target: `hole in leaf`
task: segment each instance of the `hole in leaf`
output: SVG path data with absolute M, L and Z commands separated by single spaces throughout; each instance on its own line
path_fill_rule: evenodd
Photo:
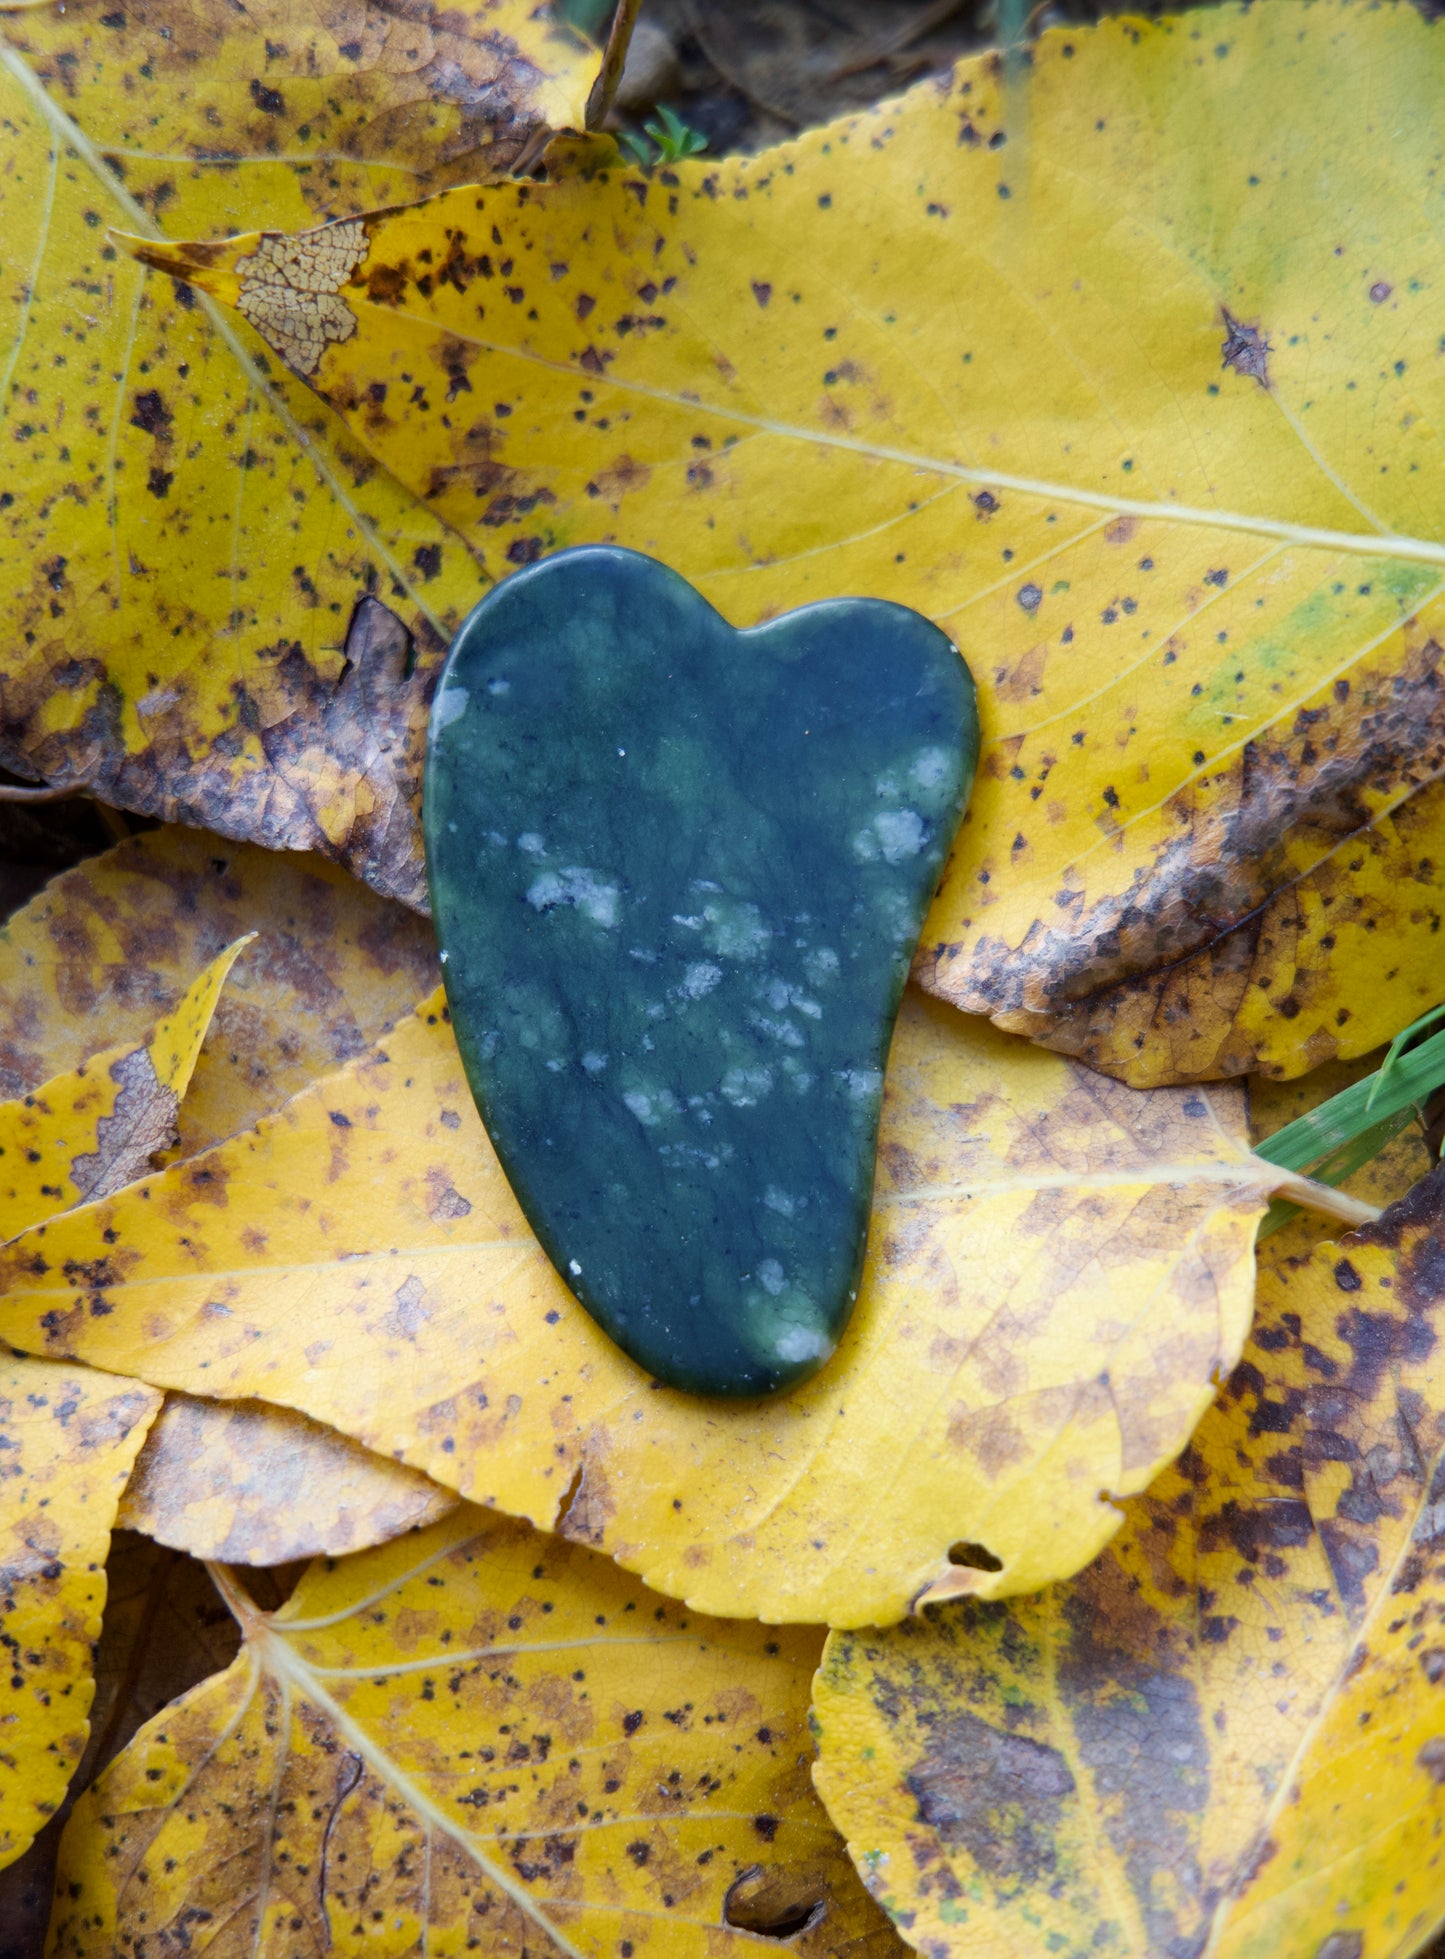
M 827 1912 L 828 1896 L 820 1880 L 803 1872 L 793 1872 L 784 1867 L 753 1865 L 743 1870 L 729 1887 L 724 1901 L 723 1920 L 727 1926 L 781 1942 L 790 1940 L 820 1924 Z
M 1003 1562 L 984 1545 L 971 1541 L 959 1541 L 950 1547 L 947 1555 L 950 1563 L 956 1566 L 965 1566 L 989 1572 L 997 1572 L 1003 1570 Z

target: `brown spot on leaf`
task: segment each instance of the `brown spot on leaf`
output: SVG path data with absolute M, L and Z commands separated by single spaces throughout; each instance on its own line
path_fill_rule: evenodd
M 1222 344 L 1222 365 L 1254 379 L 1268 391 L 1270 384 L 1267 359 L 1272 348 L 1258 326 L 1236 320 L 1227 309 L 1221 309 L 1226 338 Z

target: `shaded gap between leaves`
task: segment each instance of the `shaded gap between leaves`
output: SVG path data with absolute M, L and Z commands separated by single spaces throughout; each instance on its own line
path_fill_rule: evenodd
M 983 1570 L 990 1573 L 1002 1571 L 1004 1562 L 982 1544 L 974 1541 L 959 1541 L 950 1546 L 947 1554 L 950 1564 Z
M 822 1923 L 829 1903 L 827 1890 L 818 1879 L 798 1876 L 781 1867 L 766 1868 L 755 1863 L 741 1871 L 729 1887 L 724 1899 L 723 1920 L 728 1927 L 780 1942 L 790 1940 Z

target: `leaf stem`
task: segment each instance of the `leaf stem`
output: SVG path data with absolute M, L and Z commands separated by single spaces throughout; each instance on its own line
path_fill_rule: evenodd
M 588 98 L 585 115 L 586 130 L 592 132 L 601 127 L 610 109 L 622 76 L 633 31 L 641 6 L 641 0 L 617 0 L 599 73 Z

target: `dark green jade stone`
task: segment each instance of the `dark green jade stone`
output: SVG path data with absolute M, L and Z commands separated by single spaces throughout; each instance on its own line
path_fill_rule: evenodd
M 608 546 L 561 551 L 509 578 L 472 611 L 453 644 L 432 710 L 425 790 L 426 860 L 451 1012 L 469 1082 L 508 1179 L 535 1233 L 572 1292 L 615 1342 L 661 1383 L 707 1395 L 757 1397 L 805 1379 L 833 1353 L 857 1292 L 869 1209 L 885 1061 L 910 959 L 972 782 L 979 736 L 972 676 L 945 634 L 906 607 L 861 598 L 817 603 L 748 631 L 733 630 L 680 576 L 646 557 Z

